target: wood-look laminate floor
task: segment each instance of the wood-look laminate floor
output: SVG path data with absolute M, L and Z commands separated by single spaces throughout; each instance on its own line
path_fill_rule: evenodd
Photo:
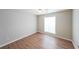
M 2 49 L 73 49 L 74 48 L 72 43 L 71 42 L 66 40 L 53 37 L 40 33 L 36 33 L 30 36 L 17 41 L 7 45 L 1 48 Z

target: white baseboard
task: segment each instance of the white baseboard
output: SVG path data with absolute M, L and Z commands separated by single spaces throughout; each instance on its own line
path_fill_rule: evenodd
M 57 35 L 56 36 L 56 37 L 67 40 L 72 42 L 72 39 L 67 38 Z
M 1 45 L 0 46 L 1 47 L 5 46 L 18 40 L 22 39 L 31 35 L 35 34 L 37 32 L 34 32 L 34 33 L 23 36 L 17 39 L 15 39 L 11 41 L 5 43 Z
M 72 42 L 72 39 L 67 38 L 60 36 L 59 35 L 50 33 L 40 32 L 41 33 L 48 34 L 48 35 L 56 37 L 67 40 Z
M 72 42 L 75 49 L 79 49 L 77 45 L 73 40 Z

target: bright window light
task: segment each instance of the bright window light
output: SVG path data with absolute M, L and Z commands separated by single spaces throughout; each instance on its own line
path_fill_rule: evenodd
M 55 35 L 56 31 L 56 17 L 55 16 L 53 17 L 45 17 L 44 22 L 44 30 L 45 32 L 54 33 Z

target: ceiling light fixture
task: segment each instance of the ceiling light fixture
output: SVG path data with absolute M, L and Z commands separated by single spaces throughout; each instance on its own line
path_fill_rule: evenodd
M 36 12 L 38 13 L 42 13 L 43 14 L 48 12 L 48 10 L 46 9 L 37 9 Z
M 44 10 L 42 9 L 38 9 L 38 12 L 42 12 Z

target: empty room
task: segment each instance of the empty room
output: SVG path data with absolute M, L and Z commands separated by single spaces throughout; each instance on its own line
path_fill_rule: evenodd
M 73 9 L 0 9 L 0 49 L 74 49 L 78 48 L 79 44 L 78 34 L 79 34 L 78 32 L 79 28 L 78 23 L 79 25 L 78 21 L 79 17 L 79 10 Z

